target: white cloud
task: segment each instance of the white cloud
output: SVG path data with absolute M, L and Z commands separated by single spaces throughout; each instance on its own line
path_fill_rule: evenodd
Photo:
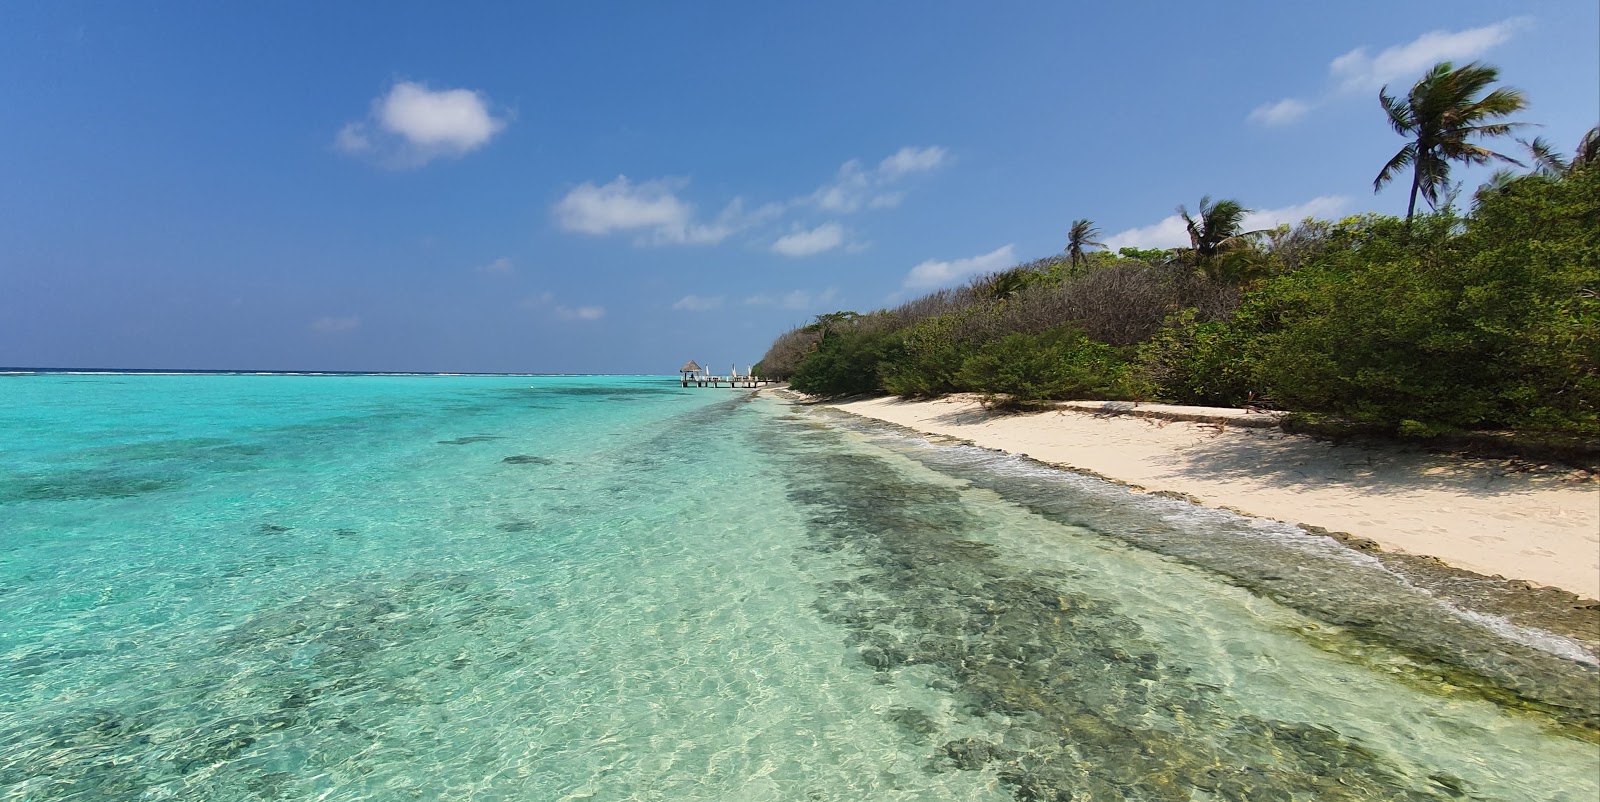
M 893 179 L 911 173 L 924 172 L 936 169 L 944 163 L 948 154 L 945 148 L 939 146 L 915 147 L 908 146 L 883 159 L 878 168 L 879 175 L 887 179 Z
M 872 182 L 871 176 L 864 171 L 859 161 L 851 159 L 840 167 L 833 182 L 818 188 L 811 196 L 811 201 L 824 210 L 834 212 L 853 212 L 858 210 L 867 202 Z
M 725 299 L 721 296 L 711 297 L 704 297 L 690 294 L 683 297 L 673 304 L 673 310 L 697 312 L 714 310 L 720 307 Z
M 938 287 L 975 275 L 996 271 L 1015 264 L 1014 245 L 1008 244 L 988 253 L 968 258 L 946 261 L 931 260 L 922 262 L 911 269 L 903 282 L 903 286 L 910 289 L 921 289 Z
M 546 291 L 536 295 L 528 297 L 519 302 L 519 306 L 526 309 L 539 309 L 547 306 L 553 302 L 554 296 L 553 292 Z
M 1245 216 L 1242 222 L 1243 229 L 1247 231 L 1274 228 L 1281 224 L 1294 225 L 1309 217 L 1328 219 L 1340 217 L 1348 206 L 1350 199 L 1344 196 L 1333 195 L 1316 197 L 1304 203 L 1280 208 L 1257 210 Z M 1183 244 L 1187 244 L 1187 235 Z
M 838 295 L 837 288 L 831 287 L 818 293 L 802 290 L 796 290 L 788 293 L 777 300 L 778 304 L 789 309 L 800 310 L 812 308 L 833 303 Z
M 486 144 L 506 123 L 490 114 L 485 98 L 475 91 L 463 89 L 433 91 L 421 84 L 402 82 L 395 85 L 377 107 L 377 116 L 383 127 L 401 135 L 416 145 L 428 147 L 440 147 L 460 152 L 466 152 Z
M 552 207 L 553 216 L 563 230 L 597 236 L 633 234 L 636 245 L 717 244 L 738 233 L 776 220 L 797 207 L 811 207 L 833 213 L 851 213 L 866 209 L 885 209 L 900 206 L 907 193 L 892 186 L 912 175 L 936 170 L 949 162 L 948 150 L 939 146 L 913 147 L 907 146 L 884 158 L 871 169 L 855 159 L 840 166 L 833 180 L 808 195 L 780 203 L 769 203 L 750 209 L 741 197 L 735 197 L 712 219 L 701 218 L 694 204 L 680 197 L 689 181 L 679 178 L 663 178 L 634 182 L 622 175 L 607 183 L 584 182 L 573 188 Z M 775 252 L 791 256 L 804 256 L 843 246 L 849 248 L 843 227 L 830 222 L 809 230 L 795 230 L 777 239 L 771 247 Z M 364 129 L 341 132 L 340 141 L 349 140 L 351 148 L 364 148 Z
M 1251 112 L 1248 118 L 1250 122 L 1273 126 L 1289 124 L 1302 118 L 1311 108 L 1308 103 L 1294 98 L 1288 98 L 1277 102 L 1261 105 Z
M 800 310 L 809 309 L 834 303 L 838 297 L 838 288 L 830 287 L 822 291 L 795 290 L 776 296 L 763 294 L 746 297 L 740 302 L 745 305 L 758 306 L 778 305 L 788 309 Z
M 312 331 L 321 334 L 331 334 L 347 332 L 357 329 L 361 324 L 361 319 L 357 316 L 336 317 L 332 316 L 324 316 L 311 323 L 310 327 Z
M 553 212 L 559 224 L 566 230 L 598 236 L 630 232 L 638 235 L 637 244 L 716 244 L 740 230 L 772 219 L 781 213 L 783 207 L 771 204 L 746 212 L 742 198 L 734 198 L 712 222 L 696 222 L 694 206 L 675 195 L 688 183 L 681 179 L 658 179 L 634 183 L 623 175 L 604 185 L 586 182 L 574 188 L 555 205 Z
M 890 192 L 877 195 L 871 198 L 868 202 L 868 208 L 876 209 L 887 208 L 895 208 L 904 200 L 906 192 Z
M 549 310 L 550 315 L 558 319 L 568 321 L 576 320 L 585 321 L 597 320 L 605 316 L 605 309 L 597 305 L 585 305 L 573 307 L 555 303 L 555 295 L 549 291 L 545 291 L 523 299 L 518 304 L 521 308 L 538 311 Z
M 791 257 L 802 257 L 824 252 L 841 246 L 845 239 L 844 229 L 838 223 L 828 222 L 810 230 L 797 231 L 779 238 L 771 247 L 774 252 Z
M 692 216 L 693 208 L 673 195 L 673 189 L 682 183 L 665 180 L 648 181 L 635 185 L 624 176 L 619 177 L 601 187 L 587 181 L 572 190 L 555 206 L 555 213 L 560 224 L 567 230 L 596 235 L 647 228 L 683 230 Z
M 335 147 L 343 152 L 370 157 L 384 166 L 396 168 L 418 167 L 438 157 L 458 157 L 486 145 L 508 122 L 491 114 L 487 97 L 476 91 L 465 89 L 432 90 L 420 83 L 398 82 L 384 95 L 374 100 L 367 119 L 346 124 L 336 135 Z
M 1116 233 L 1105 240 L 1107 249 L 1114 252 L 1122 248 L 1128 247 L 1145 249 L 1152 248 L 1169 248 L 1187 246 L 1189 242 L 1185 225 L 1179 216 L 1173 215 L 1147 226 L 1132 228 Z
M 586 305 L 577 307 L 556 306 L 554 310 L 557 317 L 563 320 L 572 320 L 591 321 L 601 319 L 606 312 L 603 307 L 595 305 Z
M 476 268 L 477 272 L 488 274 L 508 275 L 514 272 L 514 263 L 507 257 L 499 257 L 486 264 L 480 266 Z
M 1150 225 L 1127 229 L 1105 239 L 1106 247 L 1113 252 L 1126 247 L 1145 249 L 1189 247 L 1190 243 L 1186 227 L 1181 217 L 1175 214 Z M 1245 216 L 1242 222 L 1243 229 L 1247 231 L 1273 228 L 1282 223 L 1294 224 L 1308 217 L 1336 217 L 1347 207 L 1349 199 L 1343 196 L 1320 196 L 1301 204 L 1271 209 L 1256 210 Z
M 1331 96 L 1371 92 L 1384 85 L 1399 82 L 1408 86 L 1436 63 L 1443 61 L 1461 62 L 1473 59 L 1510 39 L 1515 32 L 1532 22 L 1528 17 L 1516 17 L 1482 27 L 1453 32 L 1440 30 L 1428 32 L 1407 43 L 1386 48 L 1374 56 L 1364 47 L 1359 47 L 1334 58 L 1328 66 L 1333 85 L 1317 100 L 1290 98 L 1260 105 L 1249 113 L 1248 122 L 1269 126 L 1287 125 L 1299 120 Z
M 1369 56 L 1366 48 L 1357 48 L 1334 59 L 1330 65 L 1330 73 L 1339 83 L 1339 90 L 1347 92 L 1370 91 L 1397 80 L 1412 81 L 1437 62 L 1471 60 L 1511 38 L 1514 33 L 1530 21 L 1520 16 L 1486 26 L 1454 32 L 1440 30 L 1425 33 L 1408 43 L 1387 48 L 1374 56 Z
M 336 136 L 335 147 L 342 151 L 349 153 L 361 153 L 370 150 L 373 146 L 371 140 L 367 135 L 364 123 L 352 122 L 342 127 Z
M 902 191 L 892 191 L 886 188 L 912 174 L 932 171 L 948 163 L 948 150 L 939 146 L 916 147 L 906 146 L 880 161 L 876 168 L 868 169 L 858 160 L 847 161 L 839 169 L 833 181 L 820 187 L 804 200 L 826 211 L 838 213 L 852 213 L 865 208 L 892 208 L 899 205 L 906 194 Z

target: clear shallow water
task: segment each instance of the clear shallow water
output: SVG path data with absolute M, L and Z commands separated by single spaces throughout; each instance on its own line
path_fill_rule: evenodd
M 966 449 L 933 447 L 888 432 L 847 428 L 814 413 L 657 379 L 172 376 L 22 376 L 0 383 L 0 799 L 800 799 L 1594 799 L 1600 792 L 1600 749 L 1592 741 L 1594 669 L 1493 636 L 1328 542 Z

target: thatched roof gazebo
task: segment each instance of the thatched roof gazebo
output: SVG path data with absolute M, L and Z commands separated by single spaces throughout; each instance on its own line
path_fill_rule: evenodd
M 686 387 L 688 382 L 694 380 L 696 376 L 702 372 L 702 367 L 695 361 L 691 359 L 680 368 L 681 380 Z

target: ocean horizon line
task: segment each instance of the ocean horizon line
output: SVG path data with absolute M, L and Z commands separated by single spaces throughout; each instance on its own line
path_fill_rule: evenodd
M 206 369 L 132 368 L 0 366 L 0 375 L 212 375 L 317 376 L 425 376 L 460 377 L 674 377 L 674 373 L 542 372 L 419 371 L 302 370 Z

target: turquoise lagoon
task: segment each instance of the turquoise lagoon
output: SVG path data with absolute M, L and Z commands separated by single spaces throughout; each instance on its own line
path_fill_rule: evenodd
M 675 379 L 629 378 L 53 374 L 0 377 L 0 800 L 1448 800 L 1595 800 L 1600 794 L 1596 668 L 1573 644 L 1449 608 L 1366 557 L 1290 527 L 1152 497 L 975 448 L 932 443 L 767 397 L 678 387 Z

